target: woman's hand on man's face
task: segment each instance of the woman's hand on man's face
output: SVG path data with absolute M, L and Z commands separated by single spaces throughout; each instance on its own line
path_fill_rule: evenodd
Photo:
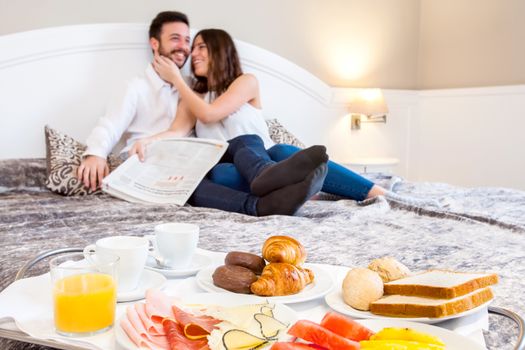
M 159 75 L 162 79 L 174 85 L 176 84 L 177 80 L 182 78 L 180 72 L 179 68 L 175 64 L 175 63 L 168 58 L 164 56 L 159 55 L 158 51 L 155 50 L 154 60 L 153 62 L 153 66 L 155 70 Z

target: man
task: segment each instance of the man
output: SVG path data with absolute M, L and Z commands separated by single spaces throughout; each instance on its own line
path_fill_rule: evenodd
M 177 110 L 179 95 L 177 91 L 159 77 L 149 63 L 144 76 L 133 79 L 128 85 L 124 94 L 117 102 L 109 108 L 105 116 L 101 118 L 87 140 L 87 149 L 77 173 L 78 178 L 82 180 L 85 186 L 94 190 L 101 185 L 103 179 L 110 172 L 106 160 L 108 155 L 126 132 L 126 146 L 121 152 L 125 152 L 138 139 L 166 130 L 171 124 Z M 178 67 L 182 67 L 190 54 L 190 37 L 189 22 L 186 15 L 176 11 L 166 11 L 158 14 L 152 22 L 149 31 L 149 39 L 152 49 L 157 50 L 163 55 L 170 58 Z M 190 132 L 192 126 L 180 125 L 181 137 Z
M 187 136 L 191 131 L 195 122 L 188 117 L 179 101 L 179 92 L 169 84 L 160 78 L 150 63 L 145 72 L 145 77 L 136 78 L 129 83 L 124 94 L 118 102 L 109 108 L 105 116 L 101 118 L 87 140 L 87 149 L 76 176 L 92 191 L 101 186 L 103 178 L 108 175 L 107 156 L 125 134 L 126 145 L 122 151 L 126 152 L 137 140 L 157 134 L 168 129 L 175 117 L 174 126 L 177 134 L 171 136 Z M 325 158 L 315 159 L 305 170 L 301 180 L 283 184 L 274 190 L 260 197 L 217 184 L 206 178 L 199 184 L 189 201 L 193 205 L 213 208 L 256 216 L 279 214 L 284 215 L 292 215 L 311 197 L 321 189 L 326 173 L 326 153 Z M 190 53 L 190 39 L 189 22 L 186 15 L 173 11 L 166 11 L 158 14 L 152 22 L 149 31 L 151 49 L 172 60 L 179 68 L 183 66 Z M 274 163 L 271 159 L 264 159 L 250 151 L 243 157 L 242 164 L 254 179 L 261 171 L 254 172 L 254 168 L 261 169 Z M 229 154 L 241 153 L 248 148 L 260 147 L 256 135 L 244 135 L 230 141 Z M 293 161 L 280 165 L 288 168 L 295 166 Z

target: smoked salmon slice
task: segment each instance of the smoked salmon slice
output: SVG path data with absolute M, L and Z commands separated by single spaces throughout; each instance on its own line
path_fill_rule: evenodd
M 345 338 L 311 321 L 305 320 L 299 320 L 288 330 L 288 334 L 321 346 L 330 350 L 359 350 L 360 346 L 358 342 Z
M 362 340 L 368 340 L 374 333 L 374 332 L 357 322 L 349 318 L 335 312 L 331 311 L 325 315 L 320 324 L 323 327 L 345 338 L 353 340 L 358 342 Z
M 277 342 L 272 345 L 272 346 L 270 350 L 320 350 L 329 350 L 325 348 L 315 344 L 310 344 L 291 342 Z

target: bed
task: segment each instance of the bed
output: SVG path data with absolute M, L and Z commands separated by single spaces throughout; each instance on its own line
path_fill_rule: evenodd
M 0 92 L 2 97 L 0 135 L 0 217 L 1 251 L 0 291 L 9 285 L 26 261 L 46 250 L 85 246 L 106 235 L 142 235 L 151 231 L 158 222 L 179 221 L 199 224 L 201 230 L 200 247 L 216 251 L 236 249 L 256 252 L 269 234 L 283 234 L 295 236 L 308 248 L 308 261 L 345 266 L 366 266 L 371 259 L 388 255 L 395 257 L 413 269 L 422 270 L 436 267 L 464 271 L 491 271 L 499 275 L 493 306 L 509 309 L 523 316 L 525 312 L 525 255 L 524 251 L 525 217 L 525 192 L 502 188 L 463 188 L 441 183 L 413 183 L 393 175 L 366 174 L 391 191 L 388 195 L 360 203 L 349 200 L 309 200 L 296 216 L 253 217 L 206 208 L 132 204 L 103 194 L 83 196 L 62 196 L 51 192 L 45 187 L 47 166 L 45 156 L 44 125 L 48 124 L 82 142 L 102 111 L 108 98 L 121 81 L 142 71 L 149 57 L 144 24 L 99 24 L 53 28 L 0 37 L 0 49 L 5 54 L 0 60 Z M 238 42 L 244 67 L 259 76 L 267 116 L 275 117 L 307 144 L 319 143 L 316 138 L 329 139 L 330 132 L 318 135 L 330 118 L 336 120 L 344 107 L 334 99 L 330 87 L 300 68 L 278 56 L 249 44 Z M 518 327 L 506 318 L 492 315 L 485 337 L 489 349 L 512 349 L 517 339 Z M 40 349 L 44 347 L 0 338 L 1 349 Z M 34 274 L 45 272 L 46 264 L 39 264 L 30 271 Z M 293 96 L 293 107 L 279 96 Z M 303 119 L 309 120 L 307 130 L 301 126 Z

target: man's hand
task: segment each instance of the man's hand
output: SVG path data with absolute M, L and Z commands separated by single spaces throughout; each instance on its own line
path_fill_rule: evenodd
M 78 179 L 83 182 L 85 187 L 90 188 L 93 192 L 99 187 L 101 187 L 103 178 L 109 174 L 109 168 L 106 159 L 93 155 L 89 155 L 83 159 L 78 169 L 77 174 Z
M 153 142 L 153 138 L 144 138 L 136 141 L 133 145 L 128 151 L 128 155 L 130 158 L 133 154 L 137 154 L 138 157 L 141 162 L 144 162 L 145 158 L 145 154 L 146 146 L 152 142 Z

